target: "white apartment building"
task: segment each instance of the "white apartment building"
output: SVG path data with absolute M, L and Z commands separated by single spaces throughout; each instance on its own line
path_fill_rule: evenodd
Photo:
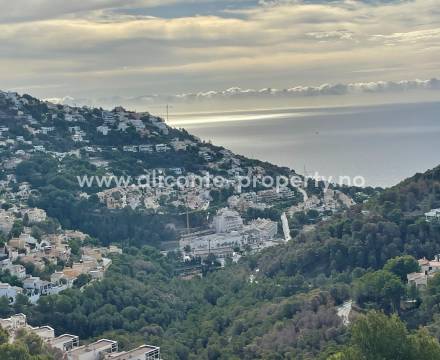
M 153 153 L 154 150 L 153 145 L 139 145 L 139 152 L 142 152 Z
M 40 327 L 30 328 L 31 331 L 37 335 L 42 339 L 45 341 L 47 341 L 55 338 L 55 331 L 52 327 L 48 326 L 44 326 Z
M 79 337 L 74 335 L 67 334 L 63 334 L 56 338 L 49 340 L 49 344 L 53 347 L 58 349 L 64 352 L 67 352 L 79 346 Z
M 117 360 L 160 360 L 160 348 L 158 347 L 148 345 L 144 345 L 130 351 L 110 354 L 106 356 L 106 359 Z
M 213 220 L 213 225 L 217 233 L 225 233 L 230 232 L 236 230 L 241 230 L 243 227 L 243 220 L 238 212 L 225 208 L 219 210 Z
M 116 353 L 118 350 L 118 343 L 115 341 L 104 339 L 103 339 L 88 345 L 81 346 L 71 350 L 67 354 L 67 360 L 101 360 L 105 358 L 109 354 Z
M 27 326 L 27 322 L 26 315 L 22 314 L 17 314 L 10 317 L 11 318 L 1 319 L 0 317 L 0 327 L 7 331 L 10 334 L 14 332 L 19 329 L 23 328 Z
M 270 219 L 263 219 L 259 218 L 257 219 L 252 221 L 245 227 L 248 229 L 252 230 L 256 230 L 260 241 L 269 240 L 273 239 L 276 236 L 278 232 L 278 226 L 277 222 L 269 220 Z
M 28 325 L 26 315 L 22 314 L 16 314 L 9 318 L 3 319 L 0 318 L 0 327 L 7 331 L 11 338 L 14 338 L 16 332 L 21 329 L 25 329 L 37 335 L 45 342 L 49 344 L 53 347 L 65 352 L 72 350 L 74 348 L 79 346 L 79 337 L 74 335 L 64 334 L 58 337 L 55 337 L 55 331 L 51 326 L 33 327 Z
M 46 343 L 57 349 L 61 350 L 64 356 L 63 359 L 68 360 L 103 360 L 107 359 L 112 360 L 160 360 L 160 348 L 155 346 L 147 345 L 143 345 L 129 351 L 118 352 L 118 345 L 117 341 L 102 339 L 87 345 L 79 346 L 79 337 L 75 335 L 65 334 L 55 337 L 55 330 L 49 326 L 33 327 L 28 325 L 26 315 L 22 314 L 17 314 L 5 319 L 0 319 L 0 327 L 7 331 L 12 340 L 15 336 L 16 332 L 21 329 L 27 330 L 37 335 Z
M 126 145 L 124 146 L 123 147 L 123 151 L 126 152 L 138 152 L 138 147 L 135 145 Z
M 167 152 L 168 150 L 168 146 L 165 144 L 158 144 L 156 145 L 155 146 L 156 152 Z
M 182 252 L 185 252 L 185 248 L 189 246 L 191 250 L 191 256 L 194 257 L 206 258 L 210 254 L 216 255 L 216 257 L 223 258 L 223 257 L 232 256 L 234 248 L 243 246 L 247 244 L 247 237 L 236 231 L 228 233 L 216 233 L 202 232 L 180 238 L 179 245 Z
M 255 199 L 259 202 L 269 202 L 269 203 L 274 201 L 292 199 L 295 197 L 295 193 L 293 191 L 286 187 L 280 187 L 278 190 L 274 189 L 262 190 L 257 193 L 257 198 Z

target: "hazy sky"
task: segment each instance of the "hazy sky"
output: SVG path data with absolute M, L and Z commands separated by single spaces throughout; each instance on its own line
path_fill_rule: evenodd
M 124 102 L 134 106 L 167 101 L 194 104 L 194 99 L 215 99 L 219 101 L 264 98 L 274 102 L 301 105 L 311 98 L 363 98 L 374 92 L 378 97 L 404 100 L 438 98 L 440 93 L 439 81 L 429 79 L 440 77 L 440 0 L 382 1 L 221 0 L 87 0 L 76 1 L 54 0 L 0 0 L 0 89 L 31 93 L 37 97 L 76 99 L 70 101 L 101 103 Z M 289 89 L 278 91 L 266 89 Z

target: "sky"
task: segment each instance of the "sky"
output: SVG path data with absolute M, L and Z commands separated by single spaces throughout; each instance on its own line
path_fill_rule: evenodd
M 75 1 L 54 0 L 0 0 L 0 89 L 25 93 L 59 102 L 111 106 L 119 104 L 138 109 L 154 109 L 170 102 L 176 111 L 195 111 L 216 108 L 328 105 L 346 105 L 372 102 L 405 102 L 440 99 L 440 9 L 438 0 L 357 0 L 326 1 L 276 0 L 88 0 Z

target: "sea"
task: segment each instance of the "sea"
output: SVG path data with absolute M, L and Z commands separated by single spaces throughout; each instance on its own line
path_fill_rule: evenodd
M 171 114 L 169 120 L 170 125 L 183 128 L 202 139 L 224 147 L 244 156 L 269 162 L 294 169 L 297 173 L 320 177 L 333 182 L 352 182 L 358 185 L 388 187 L 394 185 L 418 172 L 423 172 L 440 164 L 440 102 L 395 104 L 364 106 L 267 109 L 214 112 Z

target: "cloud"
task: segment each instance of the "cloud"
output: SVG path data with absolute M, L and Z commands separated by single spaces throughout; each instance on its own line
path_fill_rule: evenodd
M 307 37 L 308 36 L 315 39 L 324 41 L 337 39 L 338 40 L 352 40 L 354 35 L 354 33 L 350 31 L 344 30 L 336 30 L 332 31 L 312 32 L 306 33 Z
M 440 27 L 437 28 L 421 30 L 405 32 L 395 33 L 387 35 L 373 35 L 372 40 L 382 41 L 389 45 L 395 45 L 399 43 L 411 43 L 416 44 L 422 42 L 433 42 L 437 43 L 440 39 Z
M 252 98 L 257 99 L 296 98 L 327 96 L 360 95 L 364 94 L 385 93 L 395 93 L 419 90 L 440 90 L 440 80 L 435 78 L 427 80 L 414 80 L 388 81 L 362 82 L 343 84 L 324 84 L 317 86 L 296 86 L 284 89 L 263 88 L 261 89 L 243 89 L 239 87 L 234 87 L 219 91 L 212 90 L 204 92 L 179 94 L 175 95 L 162 95 L 158 94 L 130 97 L 120 97 L 100 98 L 95 100 L 74 98 L 70 96 L 59 98 L 50 98 L 45 100 L 59 104 L 72 105 L 80 105 L 127 104 L 150 105 L 168 103 L 191 103 L 209 101 L 239 99 L 248 99 Z
M 44 99 L 44 100 L 54 104 L 73 105 L 75 104 L 88 105 L 92 102 L 86 99 L 76 99 L 71 96 L 65 96 L 63 97 L 59 98 L 53 97 L 55 98 L 50 98 Z
M 404 80 L 395 82 L 391 81 L 364 82 L 344 84 L 323 84 L 319 86 L 297 86 L 284 89 L 274 89 L 270 88 L 256 89 L 242 89 L 238 87 L 231 88 L 221 91 L 212 91 L 178 95 L 174 97 L 177 100 L 193 100 L 223 98 L 250 97 L 294 97 L 315 96 L 338 95 L 372 93 L 395 92 L 418 90 L 440 90 L 440 80 L 433 78 L 428 80 Z
M 58 94 L 70 94 L 76 98 L 108 98 L 111 94 L 132 96 L 147 93 L 208 93 L 210 89 L 227 89 L 233 84 L 239 84 L 244 88 L 259 89 L 270 83 L 286 94 L 306 94 L 353 91 L 346 86 L 302 87 L 293 90 L 288 86 L 291 82 L 316 84 L 327 83 L 369 83 L 376 76 L 386 81 L 404 78 L 427 78 L 438 75 L 435 66 L 427 66 L 440 57 L 440 19 L 437 0 L 391 1 L 357 1 L 351 0 L 317 1 L 243 1 L 221 0 L 225 7 L 210 13 L 206 4 L 217 0 L 86 0 L 79 1 L 29 0 L 0 1 L 0 78 L 3 88 L 22 89 L 28 84 L 37 84 L 35 95 L 42 97 L 52 97 Z M 181 11 L 186 4 L 192 4 L 195 13 Z M 55 92 L 47 84 L 64 84 Z M 227 96 L 213 92 L 209 96 Z M 375 69 L 383 69 L 378 76 Z M 151 12 L 156 7 L 162 11 Z

